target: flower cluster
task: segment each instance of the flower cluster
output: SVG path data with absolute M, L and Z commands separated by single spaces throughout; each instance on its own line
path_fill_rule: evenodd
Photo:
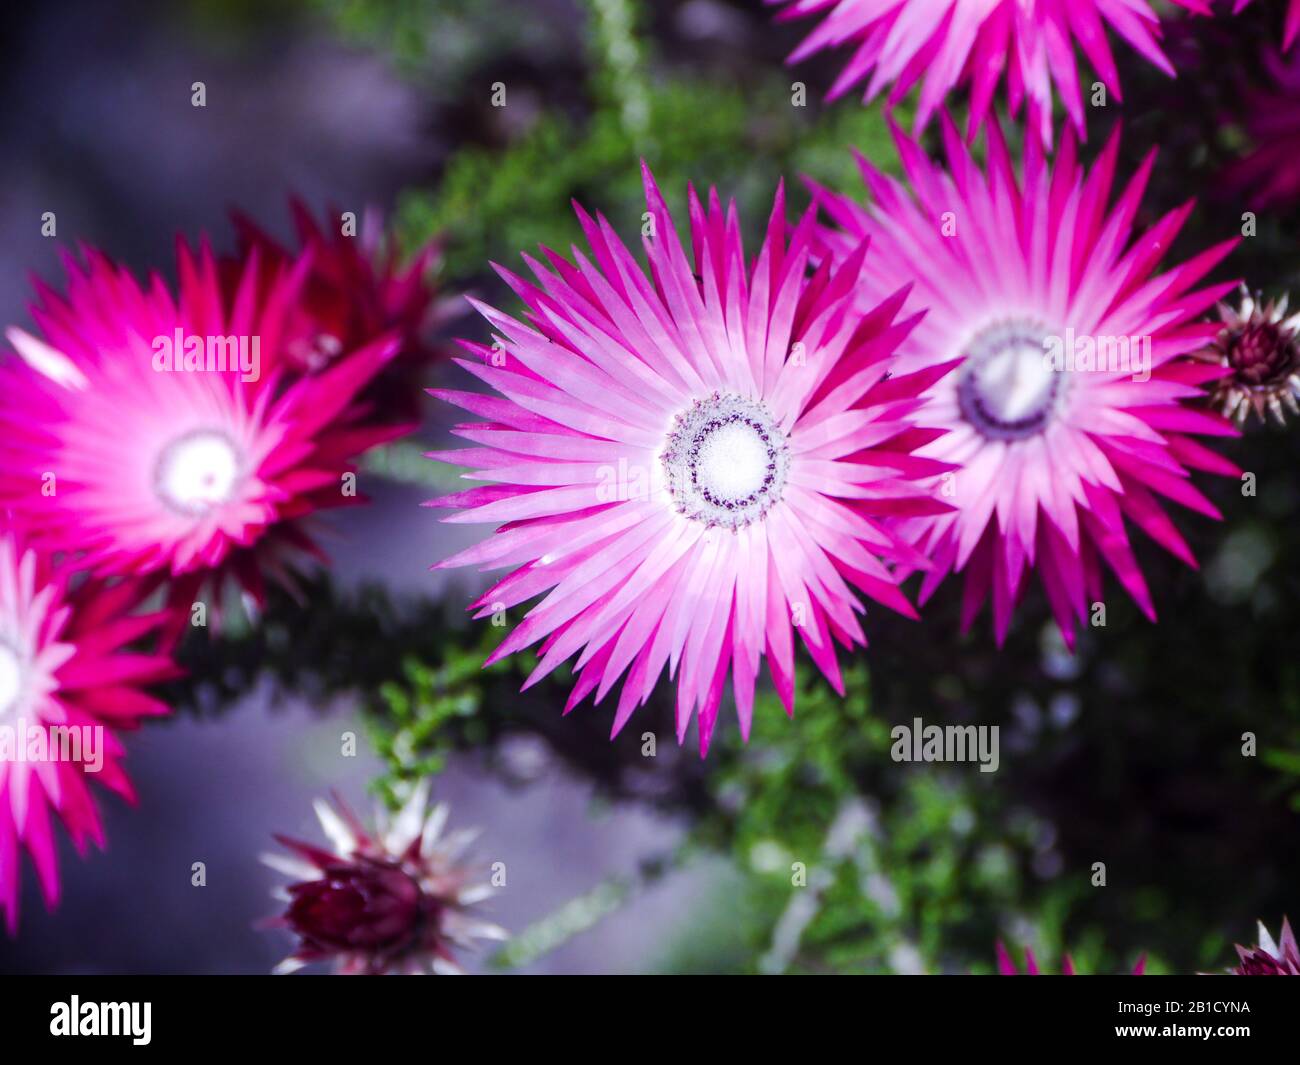
M 665 678 L 675 689 L 678 744 L 694 724 L 702 757 L 726 709 L 749 737 L 762 670 L 792 717 L 800 653 L 842 694 L 841 659 L 866 647 L 869 604 L 912 618 L 957 573 L 964 629 L 988 606 L 999 646 L 1035 583 L 1071 649 L 1114 581 L 1153 622 L 1156 602 L 1134 548 L 1135 531 L 1192 568 L 1197 562 L 1168 504 L 1218 519 L 1200 476 L 1240 474 L 1216 446 L 1248 419 L 1300 411 L 1300 317 L 1243 289 L 1237 307 L 1221 302 L 1239 283 L 1217 275 L 1236 237 L 1169 256 L 1195 204 L 1154 217 L 1144 200 L 1156 153 L 1124 174 L 1118 130 L 1085 162 L 1082 54 L 1102 93 L 1121 94 L 1113 37 L 1171 76 L 1157 7 L 1144 0 L 770 0 L 782 17 L 819 19 L 791 62 L 843 45 L 852 50 L 829 95 L 859 87 L 894 104 L 918 88 L 916 138 L 893 126 L 898 178 L 878 159 L 859 158 L 865 198 L 807 183 L 813 201 L 792 225 L 779 184 L 757 246 L 746 244 L 736 204 L 689 186 L 676 213 L 645 164 L 640 258 L 604 216 L 574 205 L 585 247 L 522 256 L 530 277 L 496 266 L 521 311 L 470 300 L 488 325 L 457 362 L 476 387 L 429 391 L 471 417 L 453 430 L 469 446 L 431 453 L 474 483 L 427 504 L 492 530 L 436 566 L 499 571 L 469 606 L 478 618 L 523 613 L 487 662 L 537 649 L 527 688 L 569 663 L 574 676 L 563 712 L 614 693 L 610 735 L 617 735 Z M 89 783 L 131 798 L 118 732 L 169 710 L 149 689 L 177 674 L 170 654 L 182 632 L 235 588 L 255 611 L 271 582 L 294 588 L 296 572 L 320 555 L 315 516 L 356 502 L 360 457 L 416 427 L 433 326 L 447 316 L 428 283 L 435 243 L 403 263 L 374 218 L 324 225 L 296 202 L 297 244 L 288 248 L 241 214 L 235 255 L 178 242 L 174 286 L 156 272 L 144 282 L 94 248 L 65 257 L 65 291 L 38 283 L 33 330 L 9 328 L 12 356 L 0 362 L 0 902 L 10 932 L 17 928 L 20 851 L 30 856 L 48 904 L 58 899 L 54 819 L 80 849 L 104 837 Z M 267 860 L 293 878 L 276 924 L 298 938 L 281 972 L 322 960 L 344 973 L 456 972 L 460 950 L 505 934 L 476 914 L 492 889 L 463 855 L 472 833 L 444 834 L 446 807 L 429 808 L 427 783 L 372 831 L 339 802 L 315 807 L 333 849 L 277 836 L 291 854 Z M 1296 141 L 1292 113 L 1254 122 L 1260 152 L 1229 177 L 1268 204 L 1292 198 L 1296 184 L 1277 162 Z M 1284 921 L 1279 945 L 1262 929 L 1236 972 L 1300 975 L 1295 936 Z M 1280 94 L 1293 96 L 1300 81 L 1278 52 L 1268 63 Z M 1025 125 L 1008 144 L 993 101 L 1005 83 L 1009 116 Z M 969 90 L 968 128 L 953 124 L 949 95 Z M 1172 0 L 1185 17 L 1212 15 L 1210 0 Z M 1300 34 L 1300 0 L 1284 19 L 1283 49 Z M 933 123 L 944 159 L 930 157 L 918 136 Z M 1059 97 L 1068 119 L 1058 133 L 1051 114 Z M 1019 972 L 1000 943 L 998 970 Z
M 429 360 L 420 338 L 431 300 L 424 275 L 436 251 L 427 248 L 403 271 L 389 251 L 302 226 L 302 249 L 288 253 L 246 225 L 241 255 L 220 264 L 205 241 L 196 251 L 178 241 L 176 290 L 155 273 L 144 284 L 96 249 L 66 256 L 67 286 L 63 294 L 40 282 L 31 313 L 39 331 L 7 330 L 14 356 L 0 361 L 0 624 L 0 902 L 11 933 L 17 927 L 18 846 L 31 854 L 48 904 L 59 896 L 51 812 L 63 821 L 76 847 L 104 840 L 89 783 L 132 798 L 116 731 L 168 710 L 144 689 L 176 674 L 168 652 L 187 626 L 218 619 L 223 587 L 232 582 L 258 604 L 269 580 L 292 583 L 293 571 L 317 550 L 308 521 L 322 509 L 356 502 L 356 457 L 410 430 L 411 416 L 395 420 L 380 391 L 397 361 Z M 327 360 L 304 359 L 307 347 L 330 351 Z
M 500 271 L 528 308 L 527 323 L 480 304 L 495 331 L 492 346 L 469 344 L 464 368 L 499 393 L 438 392 L 482 419 L 456 430 L 477 447 L 432 456 L 464 466 L 484 485 L 431 502 L 457 511 L 446 521 L 500 524 L 496 535 L 440 564 L 510 570 L 472 604 L 482 617 L 544 595 L 495 651 L 492 661 L 542 641 L 531 685 L 575 655 L 578 675 L 566 712 L 593 691 L 598 701 L 623 678 L 612 730 L 617 734 L 666 668 L 677 673 L 677 738 L 698 710 L 701 753 L 707 751 L 728 676 L 746 736 L 760 660 L 792 713 L 792 634 L 835 686 L 839 678 L 834 646 L 864 644 L 854 589 L 911 617 L 899 580 L 921 570 L 923 602 L 951 571 L 965 571 L 964 623 L 990 598 L 999 643 L 1035 569 L 1068 644 L 1101 594 L 1103 565 L 1153 620 L 1154 604 L 1129 542 L 1129 524 L 1190 565 L 1195 560 L 1159 499 L 1217 518 L 1188 473 L 1236 474 L 1235 466 L 1194 438 L 1232 435 L 1226 420 L 1195 405 L 1223 369 L 1195 357 L 1218 332 L 1203 316 L 1233 283 L 1195 287 L 1234 246 L 1230 240 L 1157 274 L 1161 256 L 1188 216 L 1190 204 L 1134 233 L 1151 157 L 1111 204 L 1119 141 L 1112 139 L 1091 171 L 1080 164 L 1068 130 L 1053 164 L 1031 138 L 1018 176 L 996 125 L 988 131 L 988 168 L 981 170 L 946 118 L 947 170 L 930 161 L 915 142 L 897 132 L 906 185 L 861 162 L 874 201 L 868 207 L 815 188 L 816 204 L 787 235 L 780 191 L 759 254 L 747 267 L 734 210 L 689 196 L 693 265 L 658 188 L 646 172 L 648 277 L 605 220 L 579 212 L 592 257 L 526 259 L 538 283 Z

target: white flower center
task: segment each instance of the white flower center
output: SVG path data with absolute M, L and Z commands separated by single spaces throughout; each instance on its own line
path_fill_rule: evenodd
M 958 399 L 963 417 L 987 438 L 1006 440 L 1022 439 L 1044 431 L 1057 407 L 1066 384 L 1066 375 L 1051 365 L 1045 341 L 1050 331 L 1036 322 L 1024 320 L 1012 320 L 997 323 L 981 331 L 967 346 L 966 357 L 959 370 Z
M 155 475 L 155 488 L 161 499 L 171 508 L 187 516 L 200 517 L 232 499 L 243 474 L 239 452 L 228 436 L 218 431 L 198 430 L 176 439 L 164 449 L 159 458 Z
M 787 439 L 765 406 L 731 393 L 714 393 L 677 415 L 661 458 L 668 480 L 669 489 L 681 513 L 708 526 L 723 526 L 734 530 L 759 521 L 781 496 L 791 462 Z
M 11 646 L 0 640 L 0 718 L 7 716 L 16 707 L 21 693 L 23 681 L 22 665 L 18 655 Z

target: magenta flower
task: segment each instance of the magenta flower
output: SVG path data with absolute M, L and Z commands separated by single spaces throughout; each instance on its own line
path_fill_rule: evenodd
M 1286 17 L 1284 31 L 1284 48 L 1289 49 L 1300 32 L 1300 0 L 1289 0 L 1289 4 Z M 1250 4 L 1252 0 L 1236 0 L 1233 13 L 1240 13 Z
M 68 258 L 69 288 L 65 299 L 40 285 L 41 304 L 31 309 L 45 339 L 12 328 L 7 335 L 21 359 L 0 366 L 0 435 L 8 441 L 0 457 L 0 493 L 52 549 L 81 553 L 95 572 L 172 578 L 174 601 L 188 606 L 205 581 L 230 573 L 259 601 L 266 574 L 285 581 L 298 554 L 315 549 L 301 519 L 318 509 L 358 501 L 349 479 L 356 455 L 405 431 L 402 426 L 372 424 L 356 396 L 392 359 L 396 342 L 384 338 L 348 355 L 320 374 L 297 377 L 287 363 L 284 328 L 304 282 L 305 262 L 268 272 L 254 251 L 232 296 L 223 297 L 212 255 L 205 244 L 196 261 L 184 244 L 179 246 L 179 301 L 156 274 L 146 289 L 98 252 L 87 250 L 84 268 Z
M 918 454 L 963 467 L 939 488 L 959 508 L 955 512 L 901 520 L 899 530 L 934 561 L 921 589 L 923 603 L 950 571 L 966 571 L 963 625 L 969 625 L 991 591 L 996 639 L 1003 641 L 1028 571 L 1037 569 L 1062 633 L 1072 647 L 1075 627 L 1101 597 L 1100 563 L 1104 562 L 1145 613 L 1154 620 L 1154 605 L 1129 543 L 1127 521 L 1191 566 L 1193 554 L 1157 500 L 1160 496 L 1217 519 L 1215 507 L 1191 484 L 1189 469 L 1235 474 L 1235 466 L 1190 438 L 1190 434 L 1233 435 L 1235 430 L 1218 415 L 1183 404 L 1204 395 L 1200 385 L 1227 372 L 1216 364 L 1184 358 L 1213 339 L 1219 325 L 1194 321 L 1234 284 L 1191 289 L 1236 243 L 1229 240 L 1162 274 L 1152 273 L 1191 210 L 1190 203 L 1168 214 L 1138 238 L 1132 232 L 1153 155 L 1108 208 L 1119 140 L 1112 137 L 1090 173 L 1077 162 L 1075 138 L 1067 131 L 1053 167 L 1031 138 L 1018 178 L 996 124 L 988 128 L 988 170 L 979 170 L 950 122 L 943 122 L 951 173 L 932 163 L 912 140 L 895 131 L 908 186 L 859 161 L 874 201 L 868 208 L 820 189 L 817 196 L 840 228 L 821 231 L 836 261 L 844 261 L 865 236 L 874 241 L 859 284 L 860 306 L 867 306 L 907 278 L 918 279 L 906 306 L 929 311 L 899 348 L 908 370 L 961 359 L 961 369 L 931 385 L 920 421 L 949 431 Z
M 605 220 L 577 211 L 595 260 L 575 250 L 573 263 L 547 250 L 548 265 L 524 256 L 541 287 L 499 271 L 528 306 L 530 325 L 476 303 L 499 333 L 494 347 L 465 345 L 482 359 L 460 363 L 502 395 L 436 391 L 481 418 L 456 430 L 478 447 L 436 455 L 492 483 L 431 502 L 460 511 L 444 521 L 500 524 L 496 535 L 440 564 L 513 570 L 472 604 L 482 618 L 545 594 L 491 656 L 494 661 L 543 640 L 531 685 L 576 654 L 579 677 L 565 712 L 594 691 L 598 702 L 626 672 L 612 730 L 617 734 L 666 669 L 677 676 L 676 732 L 680 743 L 697 709 L 701 752 L 706 752 L 729 673 L 742 729 L 748 736 L 756 677 L 764 656 L 788 711 L 794 701 L 794 629 L 836 689 L 842 687 L 834 647 L 865 644 L 853 588 L 911 617 L 912 608 L 898 590 L 890 563 L 924 561 L 883 527 L 885 517 L 937 511 L 915 480 L 947 469 L 910 453 L 935 434 L 914 428 L 919 391 L 943 374 L 944 366 L 896 377 L 893 350 L 913 322 L 893 323 L 903 292 L 865 313 L 853 309 L 853 294 L 866 246 L 808 279 L 812 212 L 787 235 L 783 191 L 778 191 L 760 255 L 747 267 L 734 205 L 725 214 L 715 191 L 706 208 L 690 193 L 694 264 L 687 259 L 665 202 L 646 169 L 648 278 Z
M 1235 946 L 1241 963 L 1230 971 L 1235 975 L 1291 975 L 1300 976 L 1300 950 L 1288 920 L 1284 918 L 1279 942 L 1275 942 L 1261 921 L 1258 925 L 1258 943 L 1250 948 Z
M 300 938 L 296 950 L 275 968 L 278 974 L 291 973 L 314 961 L 333 959 L 337 973 L 355 975 L 460 973 L 455 950 L 474 947 L 478 941 L 507 939 L 504 929 L 474 916 L 474 908 L 495 893 L 492 885 L 480 882 L 477 870 L 461 857 L 478 832 L 465 829 L 443 836 L 449 809 L 442 803 L 427 811 L 428 784 L 419 784 L 402 810 L 391 821 L 381 809 L 375 832 L 368 830 L 336 795 L 335 807 L 318 800 L 314 808 L 334 850 L 275 836 L 294 856 L 263 855 L 264 863 L 296 880 L 276 894 L 288 904 L 285 913 L 267 924 L 288 929 Z
M 921 86 L 916 119 L 919 133 L 955 86 L 968 85 L 971 95 L 969 135 L 973 136 L 985 120 L 997 85 L 1006 74 L 1010 109 L 1015 116 L 1027 100 L 1030 124 L 1046 146 L 1052 142 L 1053 81 L 1075 128 L 1082 134 L 1086 122 L 1075 53 L 1076 43 L 1106 88 L 1120 100 L 1119 77 L 1106 35 L 1107 26 L 1171 77 L 1175 72 L 1159 45 L 1159 18 L 1146 0 L 766 0 L 771 4 L 785 4 L 780 17 L 826 16 L 788 59 L 796 63 L 824 49 L 845 46 L 853 53 L 828 95 L 833 100 L 866 80 L 865 101 L 871 101 L 890 85 L 889 105 L 901 101 L 919 81 Z M 1186 9 L 1208 14 L 1208 0 L 1172 0 Z
M 52 566 L 49 556 L 25 545 L 10 527 L 0 532 L 0 905 L 10 935 L 18 929 L 20 845 L 32 858 L 47 907 L 54 908 L 60 895 L 52 814 L 62 821 L 79 853 L 84 854 L 88 840 L 104 847 L 103 829 L 89 785 L 96 782 L 132 802 L 135 795 L 121 765 L 123 751 L 114 730 L 134 727 L 142 718 L 167 714 L 168 708 L 141 688 L 174 677 L 178 672 L 167 657 L 125 652 L 125 648 L 156 628 L 161 617 L 132 613 L 139 600 L 139 586 L 129 582 L 72 581 L 68 568 Z
M 1000 975 L 1022 975 L 1003 943 L 999 941 L 996 945 L 998 971 Z M 1039 970 L 1032 950 L 1026 946 L 1024 951 L 1025 959 L 1025 971 L 1023 975 L 1042 975 Z M 1062 960 L 1062 975 L 1077 975 L 1071 956 L 1067 953 Z M 1144 953 L 1137 961 L 1130 975 L 1145 975 L 1146 957 Z
M 366 397 L 374 400 L 378 413 L 408 421 L 418 419 L 418 390 L 424 385 L 423 376 L 436 355 L 425 334 L 448 316 L 448 302 L 438 300 L 430 277 L 441 255 L 437 242 L 429 242 L 406 260 L 400 259 L 394 242 L 386 237 L 380 215 L 367 211 L 354 234 L 345 233 L 339 210 L 328 211 L 325 224 L 320 226 L 301 200 L 291 202 L 299 248 L 295 252 L 285 248 L 248 217 L 240 213 L 233 216 L 240 240 L 240 256 L 223 263 L 222 275 L 233 292 L 250 255 L 256 250 L 262 259 L 264 284 L 273 280 L 278 270 L 291 268 L 296 261 L 308 260 L 306 277 L 287 314 L 284 341 L 288 362 L 313 373 L 334 364 L 341 357 L 391 334 L 401 342 L 398 353 L 367 387 Z

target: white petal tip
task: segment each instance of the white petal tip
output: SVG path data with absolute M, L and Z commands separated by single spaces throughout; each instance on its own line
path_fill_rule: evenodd
M 26 364 L 56 383 L 66 387 L 81 390 L 88 386 L 88 379 L 68 356 L 18 327 L 11 327 L 4 332 L 6 338 Z

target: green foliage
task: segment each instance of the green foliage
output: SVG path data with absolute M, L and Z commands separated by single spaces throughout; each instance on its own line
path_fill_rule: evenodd
M 628 244 L 635 245 L 644 205 L 638 159 L 645 158 L 670 203 L 683 206 L 688 181 L 702 189 L 715 184 L 724 197 L 735 197 L 751 236 L 765 224 L 778 181 L 787 181 L 792 203 L 801 207 L 808 199 L 796 180 L 804 174 L 839 190 L 854 191 L 862 185 L 847 147 L 854 146 L 887 170 L 894 167 L 886 121 L 876 109 L 825 109 L 810 99 L 807 106 L 793 106 L 789 80 L 773 70 L 756 73 L 752 84 L 737 84 L 677 71 L 652 74 L 638 69 L 636 48 L 610 32 L 608 19 L 596 20 L 591 110 L 581 118 L 545 110 L 521 136 L 503 148 L 467 146 L 453 154 L 436 188 L 407 191 L 400 202 L 397 225 L 404 244 L 414 248 L 438 233 L 447 239 L 447 279 L 464 281 L 482 275 L 489 261 L 516 268 L 520 250 L 534 252 L 539 244 L 563 251 L 581 235 L 570 205 L 575 198 L 589 211 L 604 211 Z M 598 11 L 624 4 L 594 3 Z M 907 122 L 907 108 L 901 108 L 897 120 Z
M 879 972 L 896 968 L 932 971 L 969 964 L 969 957 L 990 957 L 999 914 L 1012 910 L 1022 893 L 1023 871 L 1040 827 L 1030 815 L 1009 816 L 993 835 L 980 831 L 1005 815 L 999 792 L 969 765 L 947 770 L 892 761 L 890 726 L 872 710 L 867 670 L 859 661 L 846 668 L 843 700 L 820 679 L 800 683 L 796 723 L 788 721 L 773 692 L 758 698 L 749 745 L 728 742 L 711 756 L 710 782 L 718 807 L 697 823 L 692 837 L 700 847 L 728 852 L 744 883 L 743 921 L 731 921 L 733 957 L 745 959 L 740 968 L 771 972 Z M 673 969 L 691 964 L 690 950 L 670 960 Z
M 568 901 L 559 908 L 515 935 L 491 960 L 492 966 L 502 969 L 515 969 L 534 962 L 618 911 L 663 875 L 666 866 L 661 861 L 644 862 L 635 876 L 616 876 L 605 879 L 589 891 Z
M 454 155 L 437 190 L 408 192 L 400 203 L 398 225 L 404 241 L 412 247 L 440 232 L 447 240 L 447 275 L 451 280 L 476 277 L 490 260 L 515 268 L 520 250 L 534 252 L 539 244 L 564 251 L 582 236 L 569 204 L 576 198 L 589 210 L 604 210 L 628 243 L 635 244 L 644 208 L 635 135 L 626 129 L 618 112 L 601 108 L 583 124 L 564 116 L 544 114 L 524 137 L 504 150 L 466 149 Z M 860 183 L 846 146 L 853 143 L 878 159 L 888 132 L 878 114 L 862 110 L 839 113 L 836 119 L 810 128 L 789 105 L 788 92 L 775 78 L 764 86 L 758 97 L 770 101 L 771 110 L 755 117 L 753 95 L 739 88 L 676 79 L 649 91 L 649 162 L 669 202 L 684 203 L 686 183 L 716 184 L 724 195 L 735 195 L 751 233 L 767 221 L 773 191 L 782 175 L 807 174 L 843 190 Z M 791 188 L 793 201 L 807 201 L 799 188 Z M 752 165 L 755 156 L 766 160 L 762 168 Z M 699 107 L 702 96 L 710 101 L 708 108 Z
M 430 488 L 441 493 L 449 493 L 464 489 L 470 483 L 462 479 L 460 469 L 443 463 L 432 461 L 426 457 L 426 448 L 413 441 L 399 441 L 368 452 L 362 460 L 362 472 L 379 476 L 393 482 Z
M 399 71 L 442 95 L 456 94 L 477 67 L 507 49 L 556 46 L 565 38 L 565 26 L 533 5 L 501 0 L 308 0 L 307 6 L 321 16 L 343 39 L 387 55 Z
M 398 808 L 404 785 L 444 770 L 454 723 L 461 725 L 460 734 L 469 745 L 481 744 L 486 738 L 481 716 L 486 688 L 479 678 L 485 649 L 448 647 L 444 663 L 432 668 L 411 655 L 402 661 L 401 678 L 381 683 L 367 719 L 369 737 L 377 753 L 388 763 L 388 771 L 374 783 L 391 807 Z M 502 663 L 491 667 L 498 676 L 508 670 Z

